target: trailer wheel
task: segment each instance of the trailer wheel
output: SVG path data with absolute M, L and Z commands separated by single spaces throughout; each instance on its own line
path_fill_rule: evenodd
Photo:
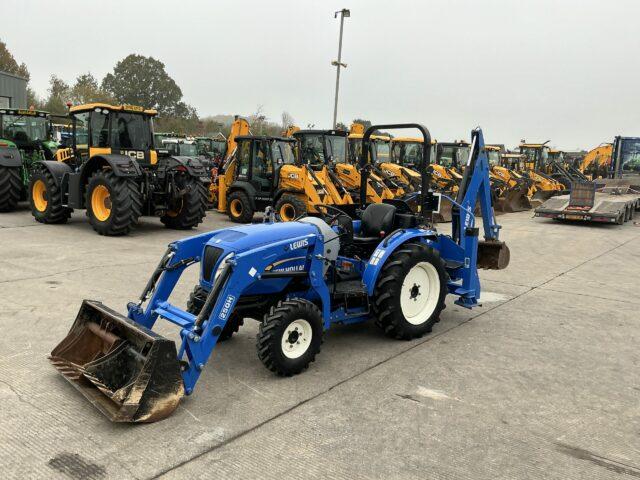
M 208 293 L 204 288 L 199 285 L 196 285 L 190 295 L 187 304 L 187 312 L 197 315 L 199 314 L 206 300 Z M 218 342 L 226 341 L 231 338 L 233 334 L 238 332 L 239 328 L 244 324 L 244 320 L 237 314 L 233 313 L 228 319 L 221 333 L 218 338 Z
M 207 186 L 196 178 L 192 177 L 184 177 L 184 187 L 187 191 L 165 215 L 161 217 L 161 221 L 167 228 L 184 230 L 189 229 L 198 225 L 202 222 L 205 216 L 208 203 L 208 193 Z
M 24 188 L 20 176 L 20 167 L 0 167 L 0 212 L 7 212 L 12 210 L 15 208 L 23 193 Z
M 72 210 L 62 205 L 62 193 L 53 176 L 50 171 L 42 171 L 34 172 L 29 183 L 29 195 L 31 212 L 36 221 L 46 224 L 58 224 L 65 223 L 70 216 Z
M 300 373 L 307 368 L 309 364 L 315 360 L 315 356 L 319 353 L 323 338 L 323 323 L 321 311 L 311 302 L 301 299 L 293 299 L 280 302 L 269 310 L 260 325 L 257 337 L 257 351 L 260 361 L 271 371 L 281 376 L 289 376 Z
M 289 194 L 283 194 L 275 205 L 275 213 L 278 221 L 285 222 L 291 221 L 297 218 L 307 214 L 307 205 L 299 197 Z
M 228 215 L 231 220 L 238 223 L 248 223 L 252 221 L 254 213 L 249 197 L 244 191 L 236 190 L 229 195 L 228 200 Z
M 128 177 L 119 177 L 110 171 L 97 171 L 90 177 L 87 187 L 85 204 L 86 208 L 86 213 L 94 230 L 101 235 L 116 236 L 128 234 L 136 225 L 142 212 L 142 199 L 135 180 Z
M 416 243 L 408 243 L 399 247 L 386 261 L 380 274 L 374 290 L 373 309 L 377 317 L 376 324 L 389 336 L 399 339 L 410 339 L 419 337 L 431 331 L 433 326 L 439 319 L 440 312 L 443 308 L 447 291 L 447 274 L 439 252 L 425 245 Z

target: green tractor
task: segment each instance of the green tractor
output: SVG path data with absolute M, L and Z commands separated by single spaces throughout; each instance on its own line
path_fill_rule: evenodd
M 32 168 L 35 162 L 54 159 L 58 144 L 51 139 L 51 125 L 49 113 L 35 110 L 0 109 L 0 212 L 7 212 L 14 209 L 19 201 L 27 199 L 28 185 L 30 179 Z

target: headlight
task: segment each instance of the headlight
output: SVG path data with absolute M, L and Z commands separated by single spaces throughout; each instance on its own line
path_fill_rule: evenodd
M 220 262 L 214 274 L 213 281 L 214 285 L 218 278 L 221 274 L 226 264 L 226 262 L 234 257 L 234 253 L 229 253 L 231 254 L 226 255 Z

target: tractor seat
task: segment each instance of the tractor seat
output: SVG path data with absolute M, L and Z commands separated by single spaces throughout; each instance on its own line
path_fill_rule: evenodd
M 393 205 L 382 203 L 375 203 L 367 206 L 362 214 L 361 221 L 361 226 L 360 233 L 353 238 L 355 244 L 378 244 L 384 236 L 392 232 L 397 208 Z

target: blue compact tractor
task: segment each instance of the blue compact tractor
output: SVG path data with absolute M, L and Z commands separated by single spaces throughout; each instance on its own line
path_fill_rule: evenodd
M 171 243 L 137 303 L 129 303 L 127 318 L 97 302 L 85 300 L 67 337 L 51 352 L 51 361 L 91 402 L 114 421 L 154 421 L 166 417 L 176 408 L 183 394 L 190 395 L 215 346 L 235 333 L 247 317 L 260 321 L 256 352 L 264 365 L 276 374 L 286 376 L 303 372 L 319 353 L 324 332 L 336 324 L 351 324 L 372 321 L 389 337 L 410 340 L 430 332 L 445 305 L 446 295 L 453 295 L 457 304 L 470 309 L 478 304 L 481 289 L 477 268 L 502 269 L 509 263 L 509 250 L 498 238 L 500 226 L 496 224 L 491 202 L 487 156 L 481 129 L 472 131 L 471 151 L 453 209 L 452 235 L 440 234 L 432 225 L 431 218 L 439 208 L 441 197 L 431 191 L 429 180 L 430 149 L 424 147 L 419 215 L 401 201 L 363 205 L 355 220 L 335 207 L 324 206 L 320 217 L 304 217 L 288 223 L 274 223 L 273 214 L 267 214 L 264 223 L 220 229 Z M 186 311 L 170 303 L 170 296 L 185 268 L 200 263 L 200 279 L 189 300 Z M 360 167 L 362 174 L 361 199 L 366 199 L 370 137 L 376 129 L 416 128 L 423 134 L 425 146 L 432 140 L 427 129 L 417 124 L 371 126 L 364 134 Z M 180 346 L 152 331 L 159 319 L 175 324 L 180 330 Z M 483 241 L 473 213 L 479 202 L 482 213 Z

